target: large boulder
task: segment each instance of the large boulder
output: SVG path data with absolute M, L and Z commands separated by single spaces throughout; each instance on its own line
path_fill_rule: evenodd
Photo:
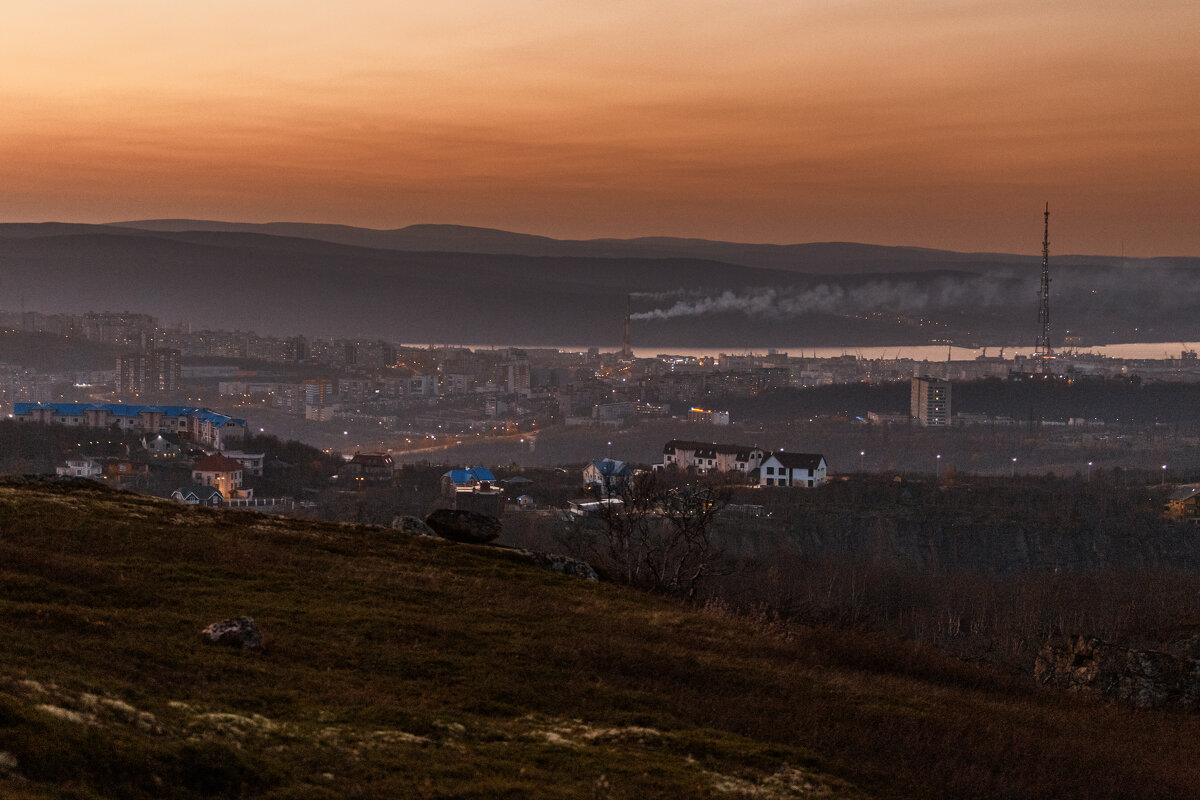
M 205 642 L 233 647 L 238 647 L 244 650 L 258 650 L 264 646 L 264 640 L 261 632 L 251 617 L 238 617 L 213 623 L 204 628 L 202 632 Z
M 425 522 L 438 536 L 456 542 L 476 544 L 484 544 L 495 540 L 500 534 L 502 526 L 498 519 L 472 511 L 459 509 L 437 509 L 426 518 Z
M 1200 661 L 1157 651 L 1134 650 L 1107 643 L 1094 637 L 1078 636 L 1052 640 L 1041 649 L 1035 663 L 1035 678 L 1040 684 L 1100 695 L 1112 699 L 1130 703 L 1140 708 L 1179 707 L 1194 710 L 1200 708 Z

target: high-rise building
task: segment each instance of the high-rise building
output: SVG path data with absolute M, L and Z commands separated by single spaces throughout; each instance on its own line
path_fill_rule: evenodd
M 305 405 L 324 405 L 331 399 L 333 392 L 333 382 L 322 378 L 312 379 L 304 380 L 302 384 L 303 388 Z
M 921 376 L 912 378 L 910 402 L 912 421 L 924 426 L 948 426 L 951 421 L 951 382 L 937 378 Z
M 152 392 L 161 395 L 170 395 L 179 392 L 181 373 L 181 352 L 176 349 L 163 348 L 151 350 L 148 354 L 151 364 L 151 372 L 150 376 Z
M 175 349 L 156 349 L 143 352 L 137 352 L 119 356 L 116 365 L 117 379 L 116 388 L 118 395 L 144 397 L 157 397 L 177 393 L 179 389 L 181 374 L 181 352 Z
M 506 388 L 507 393 L 528 397 L 531 389 L 530 372 L 530 365 L 527 360 L 519 359 L 506 365 L 507 369 Z
M 151 360 L 149 354 L 144 352 L 135 352 L 117 357 L 116 370 L 117 375 L 116 390 L 118 395 L 127 396 L 144 396 L 149 394 L 151 384 L 149 376 L 151 369 Z

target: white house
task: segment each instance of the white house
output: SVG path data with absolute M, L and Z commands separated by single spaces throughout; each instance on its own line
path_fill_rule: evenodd
M 760 470 L 760 486 L 816 487 L 827 481 L 827 464 L 821 454 L 791 453 L 780 451 L 771 454 L 762 464 Z
M 66 459 L 66 466 L 56 467 L 56 475 L 63 476 L 80 477 L 93 479 L 101 477 L 103 470 L 102 466 L 97 459 L 89 457 Z
M 172 492 L 171 498 L 177 502 L 190 505 L 221 506 L 224 502 L 224 498 L 220 491 L 212 486 L 192 485 L 178 488 Z
M 228 450 L 223 453 L 225 457 L 233 459 L 239 462 L 242 466 L 244 474 L 248 476 L 262 476 L 264 472 L 265 453 L 248 453 L 241 451 Z

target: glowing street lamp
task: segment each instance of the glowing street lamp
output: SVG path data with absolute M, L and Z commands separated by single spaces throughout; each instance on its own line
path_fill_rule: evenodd
M 1162 471 L 1161 476 L 1160 485 L 1165 485 L 1165 476 L 1167 468 L 1167 464 L 1162 464 Z
M 865 451 L 860 451 L 860 473 L 864 472 L 864 467 Z
M 935 477 L 940 476 L 940 461 L 942 457 L 940 453 L 936 455 Z
M 1094 462 L 1090 461 L 1086 463 L 1088 468 L 1087 473 L 1087 480 L 1090 484 L 1090 478 L 1091 470 L 1093 463 Z
M 1015 466 L 1017 462 L 1017 457 L 1011 458 L 1012 464 L 1010 475 L 1010 477 L 1015 477 Z

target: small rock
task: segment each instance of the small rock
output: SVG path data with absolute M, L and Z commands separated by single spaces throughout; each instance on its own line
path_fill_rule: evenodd
M 263 636 L 252 618 L 246 617 L 238 617 L 210 624 L 201 632 L 207 642 L 217 644 L 234 647 L 239 647 L 244 650 L 258 650 L 264 646 Z
M 427 525 L 440 537 L 461 543 L 480 544 L 488 543 L 498 538 L 502 527 L 498 519 L 472 511 L 459 509 L 437 509 L 426 518 Z
M 585 561 L 565 555 L 526 551 L 527 555 L 536 563 L 551 571 L 566 575 L 583 579 L 594 582 L 598 581 L 598 576 L 594 568 Z
M 419 518 L 412 516 L 398 516 L 393 519 L 391 527 L 396 530 L 412 535 L 431 537 L 438 537 L 432 528 Z
M 19 771 L 19 764 L 18 760 L 12 753 L 5 751 L 0 751 L 0 778 L 4 778 L 18 782 L 23 782 L 26 780 Z

